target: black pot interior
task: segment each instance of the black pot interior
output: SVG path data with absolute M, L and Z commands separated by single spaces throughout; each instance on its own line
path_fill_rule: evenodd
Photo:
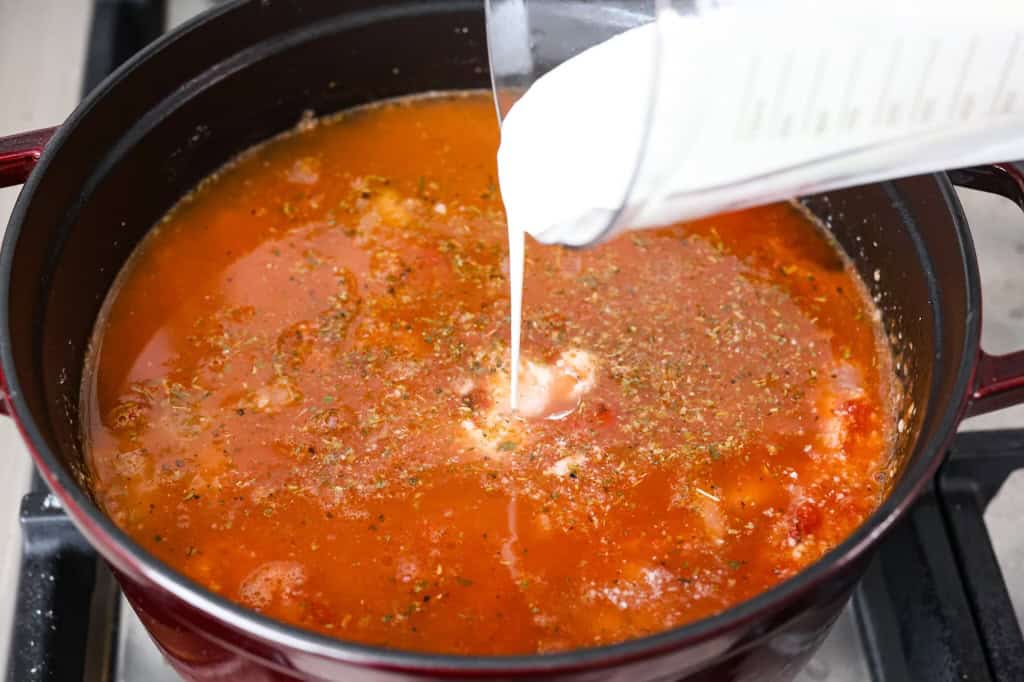
M 114 76 L 67 125 L 23 196 L 5 247 L 4 260 L 11 268 L 9 354 L 16 369 L 13 385 L 33 417 L 41 440 L 80 484 L 84 480 L 78 409 L 83 362 L 97 315 L 119 269 L 151 226 L 202 178 L 251 145 L 294 126 L 304 111 L 326 114 L 374 100 L 430 90 L 489 87 L 481 1 L 440 1 L 308 0 L 304 2 L 245 2 L 214 11 L 217 16 L 191 25 L 172 43 L 164 41 L 144 62 Z M 805 205 L 832 229 L 876 297 L 896 353 L 906 395 L 901 404 L 904 422 L 899 467 L 935 456 L 921 445 L 943 435 L 962 396 L 960 367 L 976 332 L 970 244 L 960 227 L 960 211 L 944 179 L 926 177 L 833 193 L 807 200 Z

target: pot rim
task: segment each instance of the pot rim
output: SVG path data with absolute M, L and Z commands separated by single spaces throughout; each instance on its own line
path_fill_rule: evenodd
M 265 643 L 319 657 L 382 670 L 510 674 L 547 673 L 605 666 L 641 659 L 703 642 L 753 620 L 763 611 L 778 609 L 813 590 L 831 575 L 858 561 L 909 508 L 941 465 L 945 451 L 965 410 L 980 348 L 980 284 L 977 261 L 967 222 L 949 179 L 942 173 L 933 176 L 949 211 L 966 275 L 966 323 L 964 343 L 953 388 L 930 440 L 916 443 L 917 458 L 904 472 L 885 500 L 851 535 L 810 566 L 768 590 L 715 615 L 656 634 L 616 644 L 557 653 L 508 656 L 463 656 L 402 651 L 353 643 L 288 625 L 247 609 L 212 592 L 180 574 L 144 550 L 106 516 L 72 478 L 45 441 L 22 394 L 12 350 L 10 306 L 12 269 L 25 217 L 48 167 L 59 162 L 62 147 L 101 99 L 151 56 L 171 47 L 182 36 L 246 5 L 250 0 L 234 0 L 176 27 L 133 56 L 85 97 L 51 139 L 17 199 L 0 251 L 0 367 L 11 415 L 39 470 L 75 525 L 106 560 L 120 572 L 158 588 L 227 625 Z M 946 351 L 938 327 L 942 311 L 937 311 L 934 327 L 940 353 Z M 928 278 L 932 301 L 939 300 L 933 278 Z M 935 387 L 939 377 L 933 376 L 929 402 L 936 403 Z M 233 650 L 240 646 L 205 633 Z

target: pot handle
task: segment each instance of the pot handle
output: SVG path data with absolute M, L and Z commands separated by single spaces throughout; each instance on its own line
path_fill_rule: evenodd
M 26 180 L 38 161 L 46 144 L 58 128 L 51 128 L 39 129 L 0 138 L 0 188 L 23 184 Z M 6 396 L 0 399 L 0 415 L 8 415 L 9 411 Z M 0 386 L 5 383 L 0 374 Z M 7 386 L 3 386 L 5 393 Z
M 974 416 L 1024 402 L 1024 350 L 1001 355 L 993 355 L 979 349 L 966 416 Z M 1024 212 L 1024 165 L 1017 163 L 1001 163 L 990 165 L 954 170 L 947 173 L 955 185 L 1001 196 L 1010 200 Z
M 0 137 L 0 188 L 24 183 L 40 157 L 45 146 L 57 128 L 46 128 L 26 132 L 5 137 Z

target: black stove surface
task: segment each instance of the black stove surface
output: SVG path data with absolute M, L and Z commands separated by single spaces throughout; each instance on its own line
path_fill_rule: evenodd
M 852 617 L 860 647 L 858 666 L 874 682 L 1019 682 L 1024 680 L 1024 641 L 982 514 L 1011 473 L 1024 467 L 1024 430 L 968 432 L 958 435 L 942 472 L 904 520 L 886 538 L 852 599 Z M 123 622 L 120 595 L 109 569 L 76 530 L 37 476 L 32 490 L 22 501 L 23 557 L 7 677 L 8 681 L 99 682 L 127 680 L 122 647 L 139 640 L 117 636 L 129 623 Z M 164 31 L 167 6 L 164 0 L 96 0 L 83 85 L 88 92 L 122 62 Z M 827 654 L 814 660 L 801 680 L 857 679 L 859 673 L 836 671 Z

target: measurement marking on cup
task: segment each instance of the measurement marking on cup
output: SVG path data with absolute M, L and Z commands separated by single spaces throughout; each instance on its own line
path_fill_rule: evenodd
M 787 136 L 789 125 L 789 117 L 783 109 L 787 100 L 786 96 L 792 72 L 795 54 L 792 50 L 786 57 L 783 66 L 776 103 L 775 120 L 780 121 L 780 132 L 783 137 Z
M 934 97 L 928 97 L 924 99 L 921 111 L 920 119 L 921 123 L 926 124 L 931 122 L 935 108 L 936 102 Z
M 857 108 L 852 108 L 848 113 L 847 130 L 851 131 L 855 128 L 860 119 L 860 110 Z
M 859 118 L 859 109 L 853 105 L 853 95 L 861 72 L 865 49 L 862 45 L 856 52 L 850 73 L 847 82 L 846 91 L 844 96 L 847 126 L 847 130 L 852 130 L 855 128 Z
M 924 97 L 924 93 L 939 50 L 939 44 L 937 40 L 931 40 L 929 47 L 929 51 L 924 70 L 920 78 L 913 102 L 909 118 L 910 123 L 916 120 L 923 121 L 924 117 L 920 113 L 925 106 Z
M 968 93 L 964 99 L 963 105 L 961 108 L 961 120 L 965 122 L 970 118 L 974 110 L 974 93 Z
M 761 130 L 761 126 L 764 115 L 765 105 L 764 97 L 758 97 L 754 106 L 754 116 L 752 121 L 750 130 L 751 136 L 755 136 Z
M 821 110 L 818 115 L 816 128 L 814 132 L 819 136 L 825 133 L 828 128 L 830 112 L 827 110 Z
M 759 66 L 759 62 L 753 54 L 748 60 L 747 75 L 742 95 L 743 98 L 739 107 L 740 114 L 737 119 L 736 132 L 736 136 L 741 139 L 750 139 L 754 129 L 753 121 L 755 115 L 754 111 L 750 109 L 750 102 Z
M 978 43 L 978 35 L 973 35 L 970 40 L 968 46 L 967 53 L 964 59 L 950 103 L 947 119 L 951 120 L 955 118 L 956 111 L 960 105 L 960 101 L 963 95 L 963 89 L 970 69 L 976 54 Z
M 897 100 L 891 104 L 886 121 L 886 125 L 893 127 L 898 125 L 903 106 L 903 101 Z
M 1016 90 L 1011 90 L 1006 93 L 1003 102 L 1003 114 L 1011 114 L 1014 112 L 1017 94 Z
M 822 81 L 825 67 L 828 62 L 828 55 L 823 48 L 818 56 L 806 107 L 807 117 L 804 123 L 804 129 L 809 132 L 812 131 L 815 115 L 814 105 L 815 105 Z
M 1010 55 L 1004 65 L 997 88 L 993 96 L 989 112 L 994 114 L 998 112 L 998 103 L 1005 88 L 1012 69 L 1016 61 L 1020 46 L 1022 37 L 1019 32 L 1014 35 Z
M 903 50 L 903 39 L 899 38 L 892 49 L 891 57 L 882 90 L 879 96 L 878 105 L 874 120 L 876 125 L 882 123 L 887 110 L 889 111 L 890 119 L 893 117 L 892 105 L 887 101 L 892 84 L 894 74 Z

